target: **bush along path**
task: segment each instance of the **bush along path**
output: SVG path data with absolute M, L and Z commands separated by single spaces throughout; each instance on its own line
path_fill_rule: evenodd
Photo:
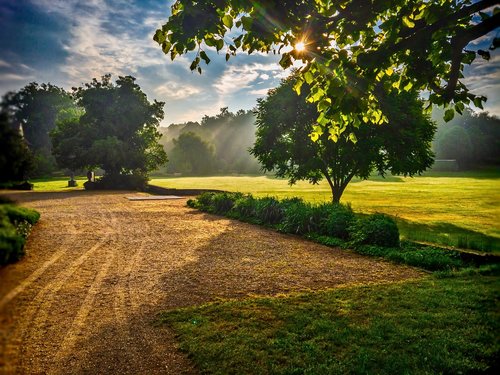
M 349 205 L 330 203 L 315 205 L 303 201 L 299 198 L 295 198 L 279 200 L 272 197 L 256 198 L 249 194 L 224 192 L 220 193 L 207 192 L 202 194 L 195 199 L 187 202 L 190 207 L 206 212 L 225 216 L 247 222 L 271 227 L 281 232 L 300 235 L 319 243 L 329 246 L 353 250 L 361 254 L 385 258 L 391 261 L 418 267 L 431 271 L 451 271 L 475 265 L 475 260 L 467 254 L 463 255 L 457 251 L 430 245 L 425 245 L 407 241 L 400 241 L 398 228 L 395 220 L 386 215 L 377 213 L 368 215 L 354 213 Z
M 17 206 L 11 203 L 7 200 L 0 201 L 0 266 L 18 261 L 24 254 L 24 245 L 33 225 L 39 220 L 40 214 L 35 210 Z

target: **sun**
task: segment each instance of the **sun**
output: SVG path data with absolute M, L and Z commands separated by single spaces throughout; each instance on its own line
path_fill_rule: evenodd
M 294 47 L 294 49 L 298 52 L 304 52 L 306 50 L 306 46 L 304 42 L 301 41 L 301 42 L 296 43 Z

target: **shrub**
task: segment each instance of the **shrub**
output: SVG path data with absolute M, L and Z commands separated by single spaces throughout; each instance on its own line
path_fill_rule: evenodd
M 232 193 L 218 193 L 213 195 L 211 208 L 213 209 L 209 211 L 218 214 L 225 214 L 229 212 L 233 207 L 236 200 L 242 197 L 242 194 Z
M 349 236 L 354 246 L 365 244 L 377 245 L 387 247 L 399 247 L 399 231 L 395 221 L 389 216 L 382 214 L 373 214 L 371 215 L 359 217 L 349 228 Z
M 256 200 L 255 214 L 258 221 L 264 224 L 274 225 L 278 224 L 283 220 L 284 212 L 279 201 L 273 197 L 264 197 Z
M 10 204 L 0 205 L 0 216 L 4 216 L 8 218 L 8 220 L 16 226 L 18 224 L 25 221 L 32 225 L 33 225 L 40 219 L 40 214 L 36 211 L 28 208 L 15 206 Z
M 257 217 L 256 211 L 257 201 L 249 194 L 235 200 L 231 211 L 230 212 L 230 216 L 237 219 L 246 220 L 253 220 Z
M 37 222 L 41 214 L 33 210 L 8 204 L 2 204 L 0 207 L 0 264 L 6 264 L 14 262 L 20 259 L 24 254 L 24 247 L 25 241 L 33 224 Z
M 215 193 L 211 192 L 205 192 L 201 194 L 194 201 L 194 205 L 193 207 L 200 209 L 204 211 L 208 211 L 211 209 L 213 201 L 213 196 L 214 198 Z
M 141 173 L 133 173 L 131 174 L 107 174 L 93 182 L 87 180 L 83 185 L 86 190 L 131 190 L 144 191 L 147 187 L 148 177 Z
M 319 232 L 323 235 L 336 237 L 342 239 L 348 239 L 349 235 L 349 228 L 354 223 L 355 219 L 354 213 L 349 205 L 331 203 L 319 206 L 322 212 L 322 218 L 320 224 Z
M 289 233 L 300 234 L 304 234 L 312 232 L 316 232 L 319 227 L 319 222 L 321 218 L 318 215 L 319 211 L 314 209 L 312 205 L 301 201 L 295 203 L 289 202 L 284 210 L 284 215 L 282 223 L 279 226 L 279 230 Z

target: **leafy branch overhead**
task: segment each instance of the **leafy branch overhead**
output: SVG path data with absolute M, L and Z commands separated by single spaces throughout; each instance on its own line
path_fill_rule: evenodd
M 500 23 L 500 9 L 496 0 L 430 0 L 425 2 L 418 0 L 284 0 L 277 1 L 209 0 L 191 1 L 177 0 L 172 6 L 172 13 L 165 25 L 155 33 L 154 39 L 172 59 L 195 50 L 196 56 L 191 65 L 191 70 L 201 71 L 201 61 L 210 62 L 207 52 L 210 48 L 226 53 L 226 61 L 240 51 L 248 52 L 281 53 L 280 65 L 285 69 L 290 67 L 297 61 L 302 63 L 295 89 L 299 93 L 304 81 L 311 87 L 307 101 L 316 103 L 320 114 L 317 120 L 318 126 L 325 130 L 333 128 L 342 131 L 349 127 L 357 128 L 363 123 L 381 124 L 388 121 L 380 106 L 380 91 L 383 95 L 413 89 L 429 93 L 429 104 L 444 106 L 448 109 L 446 119 L 451 119 L 455 110 L 461 114 L 465 107 L 471 105 L 481 108 L 486 98 L 472 93 L 461 80 L 464 66 L 471 63 L 478 55 L 486 59 L 490 59 L 490 52 L 484 50 L 472 51 L 466 48 L 470 42 L 495 30 Z M 499 44 L 498 38 L 492 38 L 490 50 L 494 50 Z

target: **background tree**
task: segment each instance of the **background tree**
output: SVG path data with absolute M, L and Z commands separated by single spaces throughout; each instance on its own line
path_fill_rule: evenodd
M 132 76 L 119 77 L 113 85 L 110 75 L 105 75 L 100 81 L 96 79 L 75 90 L 74 94 L 78 105 L 82 108 L 84 112 L 69 114 L 61 120 L 52 134 L 54 146 L 54 155 L 61 166 L 73 169 L 84 168 L 88 169 L 101 168 L 106 172 L 103 179 L 113 186 L 113 181 L 124 181 L 120 176 L 133 176 L 142 178 L 145 183 L 149 172 L 167 162 L 166 153 L 158 142 L 161 136 L 157 128 L 164 115 L 163 109 L 164 103 L 155 101 L 151 104 Z
M 173 140 L 178 139 L 181 134 L 191 132 L 198 135 L 204 141 L 214 146 L 214 155 L 215 161 L 212 169 L 213 173 L 224 173 L 259 174 L 259 165 L 255 158 L 247 150 L 252 146 L 255 139 L 255 117 L 252 111 L 248 111 L 240 110 L 235 113 L 229 111 L 227 107 L 220 109 L 220 113 L 213 116 L 204 115 L 201 122 L 190 122 L 182 124 L 172 124 L 165 128 L 159 128 L 163 135 L 161 142 L 163 143 L 167 152 L 170 157 L 170 161 L 167 168 L 169 172 L 192 173 L 192 171 L 187 171 L 174 161 L 173 150 L 175 146 Z
M 436 119 L 438 126 L 435 139 L 433 146 L 437 159 L 455 159 L 461 169 L 474 168 L 479 168 L 500 165 L 500 119 L 485 112 L 477 114 L 466 109 L 462 116 L 455 116 L 453 120 L 446 124 L 441 120 L 442 114 L 437 110 L 433 115 Z
M 31 170 L 33 166 L 33 158 L 25 142 L 17 129 L 12 127 L 9 121 L 6 113 L 0 113 L 0 183 L 17 182 L 24 181 Z
M 55 161 L 52 155 L 52 146 L 49 134 L 55 127 L 57 116 L 60 111 L 76 107 L 71 95 L 61 88 L 51 84 L 40 84 L 33 82 L 16 92 L 9 92 L 2 97 L 1 110 L 8 115 L 9 119 L 13 124 L 22 126 L 24 136 L 28 146 L 31 150 L 34 156 L 34 165 L 33 176 L 42 176 L 47 175 L 54 171 L 56 167 Z
M 337 139 L 334 143 L 330 140 L 332 133 L 320 131 L 315 124 L 318 113 L 315 104 L 307 103 L 305 99 L 309 93 L 306 85 L 300 96 L 296 95 L 293 90 L 297 77 L 292 77 L 282 82 L 278 88 L 270 91 L 267 98 L 259 100 L 257 108 L 257 128 L 256 141 L 251 151 L 258 159 L 264 170 L 275 171 L 277 176 L 288 178 L 291 185 L 299 180 L 307 180 L 313 184 L 324 178 L 328 181 L 332 191 L 332 200 L 338 203 L 349 182 L 355 177 L 366 179 L 374 169 L 382 175 L 389 171 L 394 174 L 413 175 L 422 172 L 432 165 L 433 158 L 431 143 L 436 127 L 427 115 L 422 114 L 422 103 L 415 92 L 407 92 L 400 94 L 389 94 L 381 103 L 390 123 L 378 126 L 360 126 L 356 137 L 346 132 L 334 133 Z M 311 129 L 316 135 L 315 142 L 311 142 Z
M 363 123 L 381 124 L 388 121 L 376 88 L 383 84 L 386 90 L 396 92 L 414 89 L 429 92 L 429 103 L 449 106 L 445 113 L 446 120 L 452 119 L 455 110 L 461 113 L 466 105 L 472 104 L 481 107 L 485 97 L 473 95 L 461 80 L 464 65 L 472 63 L 477 54 L 486 59 L 490 58 L 490 51 L 466 49 L 468 43 L 493 31 L 500 23 L 500 11 L 490 8 L 499 4 L 497 0 L 482 0 L 474 2 L 470 0 L 397 0 L 391 1 L 369 0 L 348 0 L 334 1 L 312 0 L 247 1 L 235 0 L 202 0 L 198 1 L 178 0 L 171 6 L 171 15 L 165 25 L 155 33 L 154 39 L 172 59 L 191 51 L 197 51 L 190 69 L 201 71 L 201 61 L 211 62 L 207 52 L 210 47 L 226 52 L 226 60 L 236 55 L 237 51 L 283 53 L 279 64 L 286 69 L 299 59 L 304 65 L 299 72 L 295 88 L 298 93 L 303 82 L 310 86 L 308 100 L 317 104 L 319 131 L 324 132 L 333 127 L 335 133 L 348 131 L 353 132 Z M 491 51 L 499 45 L 500 39 L 491 37 Z M 313 130 L 310 136 L 318 136 Z
M 209 175 L 214 174 L 216 163 L 214 148 L 214 146 L 205 141 L 198 135 L 191 132 L 183 133 L 177 138 L 173 140 L 174 146 L 170 154 L 168 169 L 172 173 L 180 172 L 193 175 Z

